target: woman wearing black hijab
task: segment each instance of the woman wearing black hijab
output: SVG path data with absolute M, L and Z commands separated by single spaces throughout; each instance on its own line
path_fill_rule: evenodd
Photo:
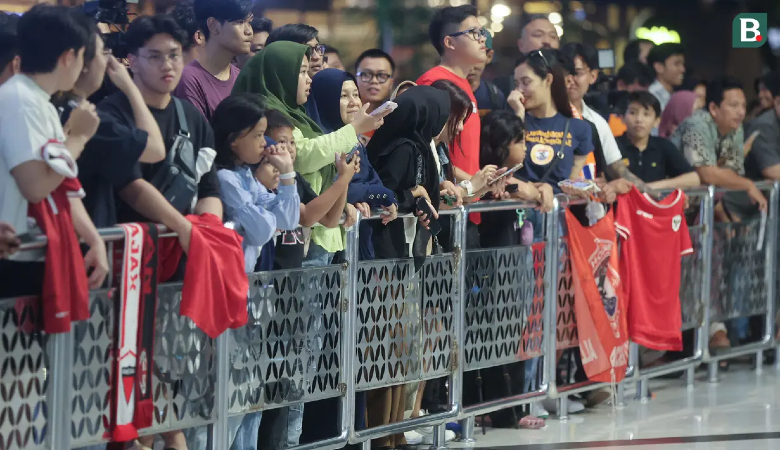
M 449 117 L 451 102 L 449 95 L 445 92 L 428 86 L 414 86 L 397 98 L 398 108 L 385 118 L 384 125 L 375 132 L 367 147 L 367 152 L 370 163 L 376 170 L 385 187 L 393 191 L 397 200 L 399 213 L 417 213 L 416 202 L 420 196 L 428 200 L 433 210 L 438 210 L 440 201 L 439 180 L 439 164 L 432 150 L 432 139 L 442 133 Z M 377 227 L 374 231 L 374 246 L 377 259 L 391 259 L 409 256 L 406 244 L 403 220 L 396 220 L 383 227 Z M 420 248 L 426 248 L 427 239 Z M 430 236 L 427 232 L 422 236 Z

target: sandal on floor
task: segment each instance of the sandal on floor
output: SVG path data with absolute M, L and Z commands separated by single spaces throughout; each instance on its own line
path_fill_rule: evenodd
M 518 423 L 518 427 L 522 429 L 540 429 L 545 427 L 545 420 L 540 418 L 534 417 L 529 415 L 522 418 Z

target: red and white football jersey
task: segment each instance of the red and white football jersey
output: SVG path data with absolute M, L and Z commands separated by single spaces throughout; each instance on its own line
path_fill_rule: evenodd
M 620 260 L 620 272 L 628 302 L 628 324 L 630 340 L 638 344 L 652 349 L 677 351 L 682 350 L 681 327 L 682 323 L 679 293 L 681 278 L 681 256 L 693 253 L 689 232 L 684 216 L 685 194 L 679 189 L 659 202 L 633 188 L 629 193 L 618 197 L 616 229 L 621 239 Z

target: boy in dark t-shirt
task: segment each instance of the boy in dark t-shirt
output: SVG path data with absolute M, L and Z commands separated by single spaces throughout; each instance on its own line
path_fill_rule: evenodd
M 283 231 L 276 239 L 274 270 L 301 268 L 304 257 L 304 246 L 303 227 L 310 227 L 317 223 L 329 228 L 334 228 L 338 226 L 346 203 L 348 187 L 359 166 L 359 157 L 354 158 L 351 163 L 346 163 L 343 156 L 337 162 L 338 175 L 333 185 L 318 196 L 300 174 L 296 172 L 296 184 L 301 201 L 300 216 L 300 225 L 296 231 Z M 287 148 L 294 162 L 298 153 L 293 135 L 294 126 L 289 119 L 277 111 L 272 110 L 267 113 L 268 126 L 266 134 L 278 144 Z M 273 191 L 279 183 L 278 172 L 271 165 L 261 163 L 255 171 L 256 178 L 267 188 Z
M 624 117 L 627 128 L 626 134 L 616 138 L 625 162 L 630 171 L 647 183 L 651 189 L 681 189 L 698 186 L 700 182 L 699 176 L 685 158 L 682 152 L 666 139 L 650 135 L 652 130 L 659 125 L 661 108 L 658 99 L 648 92 L 632 92 L 628 98 L 628 107 Z

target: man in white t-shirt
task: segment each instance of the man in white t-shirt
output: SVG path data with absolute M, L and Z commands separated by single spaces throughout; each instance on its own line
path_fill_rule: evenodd
M 609 125 L 601 115 L 589 107 L 583 100 L 591 85 L 597 81 L 599 64 L 598 63 L 598 54 L 595 48 L 587 44 L 571 43 L 565 45 L 562 50 L 566 57 L 572 60 L 574 71 L 570 76 L 567 84 L 570 102 L 581 112 L 583 118 L 595 125 L 606 165 L 603 169 L 611 179 L 623 179 L 636 186 L 644 193 L 647 189 L 643 181 L 630 172 L 623 160 L 620 150 Z M 617 193 L 625 193 L 631 186 L 627 183 L 619 184 L 611 183 Z
M 83 67 L 85 49 L 90 39 L 90 33 L 74 9 L 40 3 L 23 15 L 18 24 L 18 47 L 21 60 L 21 73 L 14 75 L 0 87 L 0 160 L 0 220 L 9 223 L 18 235 L 39 234 L 40 230 L 30 230 L 28 223 L 28 205 L 44 201 L 66 178 L 60 173 L 77 170 L 74 162 L 96 130 L 99 123 L 94 107 L 86 102 L 78 107 L 64 131 L 55 107 L 49 101 L 53 93 L 72 89 Z M 0 297 L 17 293 L 16 289 L 33 288 L 42 276 L 42 268 L 29 266 L 21 261 L 39 261 L 42 254 L 20 253 L 12 257 L 13 261 L 3 261 L 0 270 Z M 81 214 L 74 214 L 74 225 L 77 217 L 84 218 Z

